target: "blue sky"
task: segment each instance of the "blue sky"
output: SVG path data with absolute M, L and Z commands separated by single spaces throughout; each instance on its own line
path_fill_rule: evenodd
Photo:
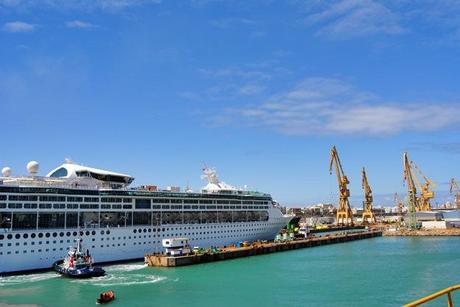
M 360 170 L 366 166 L 370 183 L 382 202 L 392 203 L 390 194 L 403 191 L 401 153 L 406 150 L 426 174 L 438 183 L 438 191 L 447 190 L 450 177 L 460 177 L 460 141 L 458 136 L 460 120 L 460 3 L 456 1 L 354 1 L 240 1 L 42 0 L 0 0 L 0 116 L 2 123 L 0 166 L 10 166 L 15 174 L 25 173 L 25 164 L 32 159 L 39 161 L 43 174 L 61 163 L 65 157 L 90 166 L 106 168 L 135 175 L 137 184 L 190 185 L 196 190 L 205 184 L 199 179 L 203 164 L 216 167 L 222 179 L 232 184 L 269 192 L 281 203 L 292 206 L 321 201 L 336 201 L 336 179 L 327 172 L 330 146 L 336 145 L 348 176 L 354 205 L 361 205 Z

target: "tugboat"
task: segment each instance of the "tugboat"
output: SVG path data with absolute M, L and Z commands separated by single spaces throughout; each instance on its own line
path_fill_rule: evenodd
M 60 274 L 67 277 L 74 278 L 88 278 L 101 276 L 105 275 L 105 271 L 99 267 L 94 267 L 92 263 L 92 257 L 87 249 L 85 255 L 82 251 L 82 239 L 76 239 L 77 244 L 76 247 L 72 247 L 69 251 L 67 256 L 65 259 L 56 261 L 53 266 L 55 271 Z

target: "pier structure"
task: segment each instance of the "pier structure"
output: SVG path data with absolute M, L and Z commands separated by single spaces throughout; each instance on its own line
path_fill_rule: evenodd
M 314 237 L 306 239 L 281 242 L 266 242 L 268 243 L 255 242 L 251 245 L 247 247 L 227 247 L 218 251 L 199 254 L 198 253 L 175 257 L 162 254 L 149 254 L 145 255 L 145 262 L 148 266 L 161 267 L 174 267 L 198 264 L 217 261 L 234 259 L 251 256 L 261 255 L 292 250 L 326 245 L 340 243 L 371 238 L 382 236 L 382 231 L 375 230 L 352 233 L 343 233 L 318 237 Z

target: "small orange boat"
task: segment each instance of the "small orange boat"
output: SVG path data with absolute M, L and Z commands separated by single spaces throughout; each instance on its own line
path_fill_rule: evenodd
M 100 304 L 102 304 L 110 302 L 115 299 L 115 295 L 113 291 L 111 290 L 101 293 L 97 299 L 97 303 Z

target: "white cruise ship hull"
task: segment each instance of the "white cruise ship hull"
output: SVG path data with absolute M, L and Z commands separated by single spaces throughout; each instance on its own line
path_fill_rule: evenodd
M 164 225 L 155 227 L 147 226 L 108 228 L 64 229 L 49 229 L 45 231 L 9 232 L 1 233 L 6 237 L 2 241 L 1 252 L 0 273 L 8 273 L 51 268 L 54 262 L 63 258 L 70 246 L 74 245 L 74 239 L 83 238 L 83 249 L 89 249 L 96 263 L 130 260 L 143 258 L 146 253 L 159 252 L 164 250 L 161 244 L 163 238 L 182 237 L 188 237 L 192 246 L 206 247 L 231 245 L 241 241 L 272 240 L 290 219 L 285 217 L 276 209 L 271 209 L 268 221 L 232 223 L 184 224 Z M 31 233 L 44 233 L 42 238 L 31 238 Z M 6 239 L 8 234 L 12 234 L 12 239 Z M 28 234 L 26 240 L 24 234 Z

